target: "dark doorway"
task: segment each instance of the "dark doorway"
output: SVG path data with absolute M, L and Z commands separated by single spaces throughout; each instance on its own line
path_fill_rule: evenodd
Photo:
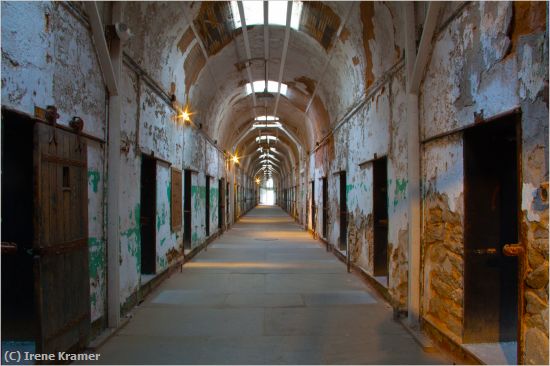
M 191 249 L 192 245 L 192 171 L 186 169 L 184 172 L 184 249 Z
M 2 339 L 8 341 L 25 341 L 34 342 L 38 332 L 35 304 L 33 263 L 33 255 L 32 251 L 34 238 L 33 223 L 34 202 L 33 197 L 33 124 L 29 122 L 20 120 L 17 116 L 3 112 L 2 119 L 2 141 L 1 208 L 3 213 L 1 223 L 2 245 L 2 278 L 1 283 L 2 298 L 1 325 Z
M 226 183 L 225 198 L 225 205 L 226 209 L 225 216 L 225 220 L 230 222 L 230 183 L 228 182 Z
M 234 184 L 234 201 L 233 199 L 234 206 L 233 204 L 234 212 L 234 222 L 236 222 L 238 218 L 238 209 L 239 205 L 238 200 L 238 185 L 236 184 Z
M 465 185 L 464 190 L 465 212 L 465 316 L 464 343 L 484 343 L 513 341 L 517 340 L 518 310 L 518 261 L 516 257 L 503 256 L 503 244 L 519 242 L 518 216 L 519 212 L 518 168 L 519 154 L 519 124 L 512 115 L 511 117 L 469 129 L 464 132 L 464 157 Z
M 387 159 L 386 157 L 373 161 L 373 212 L 374 234 L 374 276 L 388 276 L 388 260 L 387 256 L 388 234 L 388 206 L 387 183 Z
M 327 178 L 323 176 L 322 181 L 322 206 L 322 232 L 323 238 L 327 239 L 328 217 L 328 189 Z
M 342 250 L 347 249 L 347 199 L 346 188 L 347 184 L 346 173 L 347 172 L 343 171 L 340 174 L 340 219 L 340 233 L 339 248 Z
M 205 226 L 206 236 L 208 237 L 210 234 L 210 176 L 206 176 L 205 198 L 206 205 L 205 210 Z
M 311 184 L 311 215 L 312 225 L 312 229 L 315 233 L 316 227 L 316 214 L 315 195 L 315 181 L 312 181 Z
M 218 182 L 218 228 L 221 229 L 224 227 L 225 220 L 224 219 L 225 210 L 224 187 L 224 180 L 222 177 Z
M 140 211 L 141 237 L 141 274 L 156 274 L 156 160 L 149 156 L 142 154 L 141 173 L 141 207 Z

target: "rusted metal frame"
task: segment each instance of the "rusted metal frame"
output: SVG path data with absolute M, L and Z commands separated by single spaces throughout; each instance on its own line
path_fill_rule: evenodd
M 111 96 L 117 96 L 119 92 L 113 64 L 111 60 L 109 49 L 105 38 L 104 29 L 96 2 L 84 2 L 84 5 L 89 18 L 92 31 L 92 35 L 96 51 L 99 57 L 102 73 L 109 92 Z
M 450 136 L 460 133 L 468 129 L 472 128 L 492 122 L 496 120 L 510 115 L 517 114 L 517 115 L 521 114 L 521 109 L 519 106 L 515 106 L 515 107 L 511 109 L 494 115 L 485 119 L 481 119 L 471 124 L 457 128 L 426 138 L 420 142 L 423 144 L 427 144 L 434 141 Z
M 319 86 L 323 82 L 326 71 L 329 65 L 333 55 L 336 47 L 337 40 L 338 40 L 343 29 L 347 23 L 352 13 L 352 11 L 355 5 L 355 2 L 351 2 L 346 16 L 344 20 L 340 25 L 334 37 L 336 41 L 333 47 L 330 52 L 320 75 L 318 79 L 319 80 L 315 87 L 310 99 L 305 110 L 306 116 L 313 102 L 319 88 Z
M 396 63 L 368 89 L 362 98 L 357 101 L 333 128 L 320 140 L 318 145 L 310 151 L 310 155 L 314 153 L 320 148 L 327 143 L 328 139 L 340 128 L 346 123 L 371 99 L 374 94 L 389 82 L 390 82 L 394 75 L 400 71 L 405 66 L 404 58 L 402 58 Z
M 245 47 L 245 51 L 247 60 L 251 60 L 252 59 L 250 47 L 247 27 L 244 12 L 244 8 L 241 0 L 236 3 L 238 4 L 239 16 L 241 21 L 241 25 L 243 36 L 243 42 Z M 252 93 L 253 104 L 254 110 L 253 108 L 254 116 L 256 116 L 256 112 L 255 108 L 257 103 L 253 82 L 254 82 L 250 66 L 250 62 L 246 62 L 246 66 L 247 74 L 250 84 Z
M 275 117 L 278 110 L 278 108 L 280 97 L 281 83 L 283 77 L 287 54 L 290 35 L 290 26 L 292 14 L 292 10 L 293 2 L 288 0 L 287 5 L 287 10 L 285 30 L 285 36 L 283 46 L 278 79 L 278 89 L 276 97 L 275 104 L 273 111 L 273 114 Z
M 56 255 L 64 253 L 75 250 L 81 249 L 87 246 L 87 238 L 81 238 L 75 240 L 64 242 L 57 244 L 53 243 L 51 246 L 41 246 L 34 249 L 33 248 L 33 252 L 39 255 Z

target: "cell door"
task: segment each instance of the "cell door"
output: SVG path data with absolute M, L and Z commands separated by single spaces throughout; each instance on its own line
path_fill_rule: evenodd
M 48 125 L 37 123 L 34 130 L 34 150 L 35 186 L 34 199 L 35 205 L 33 254 L 36 296 L 39 328 L 37 351 L 41 353 L 48 353 L 86 346 L 90 328 L 90 301 L 88 255 L 88 211 L 87 188 L 87 147 L 85 141 L 72 133 L 60 130 Z
M 327 178 L 325 177 L 323 178 L 322 179 L 322 201 L 323 199 L 322 206 L 322 232 L 323 238 L 327 238 L 328 220 L 328 185 Z
M 504 256 L 503 251 L 504 244 L 519 243 L 519 192 L 518 155 L 519 127 L 514 118 L 510 117 L 486 125 L 475 127 L 464 132 L 464 157 L 465 187 L 464 191 L 465 211 L 465 276 L 464 343 L 480 343 L 513 341 L 517 340 L 518 320 L 518 258 Z
M 146 155 L 142 154 L 141 173 L 141 191 L 140 195 L 141 199 L 140 216 L 141 244 L 141 274 L 156 274 L 156 182 L 156 159 Z
M 315 231 L 316 229 L 316 213 L 315 194 L 315 181 L 312 181 L 311 184 L 311 214 L 312 226 L 312 230 Z
M 388 244 L 388 206 L 387 183 L 387 160 L 386 157 L 373 161 L 373 210 L 374 232 L 374 276 L 388 276 L 388 254 L 387 250 Z
M 218 228 L 221 229 L 225 226 L 225 221 L 224 217 L 225 211 L 225 199 L 224 184 L 224 180 L 223 178 L 218 180 Z
M 192 182 L 192 171 L 188 170 L 185 170 L 184 175 L 184 249 L 191 249 L 192 245 Z
M 225 196 L 226 208 L 225 220 L 230 222 L 230 184 L 228 181 L 226 184 Z
M 341 250 L 347 249 L 347 203 L 346 184 L 347 186 L 346 177 L 346 172 L 342 171 L 340 174 L 340 200 L 339 205 L 340 205 L 339 209 L 340 213 L 340 235 L 339 246 Z
M 210 234 L 210 177 L 206 175 L 205 202 L 206 200 L 205 215 L 205 226 L 206 236 L 208 237 Z

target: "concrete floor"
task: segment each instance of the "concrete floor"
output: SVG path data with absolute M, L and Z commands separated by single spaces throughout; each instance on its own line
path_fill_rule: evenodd
M 241 219 L 238 223 L 183 268 L 183 272 L 172 275 L 141 305 L 135 309 L 134 317 L 126 326 L 99 349 L 101 363 L 164 364 L 439 364 L 449 362 L 443 355 L 423 352 L 406 330 L 392 320 L 392 308 L 374 294 L 357 276 L 347 273 L 345 266 L 324 249 L 277 207 L 260 206 Z

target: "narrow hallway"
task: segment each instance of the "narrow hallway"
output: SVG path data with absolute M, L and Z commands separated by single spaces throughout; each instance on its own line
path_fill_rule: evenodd
M 188 364 L 389 364 L 446 363 L 441 355 L 424 353 L 410 335 L 397 323 L 393 321 L 391 307 L 373 293 L 357 276 L 347 273 L 344 265 L 327 252 L 278 207 L 258 206 L 245 216 L 230 230 L 189 263 L 183 266 L 183 271 L 170 277 L 136 309 L 128 325 L 98 350 L 102 363 L 119 364 L 135 363 Z

